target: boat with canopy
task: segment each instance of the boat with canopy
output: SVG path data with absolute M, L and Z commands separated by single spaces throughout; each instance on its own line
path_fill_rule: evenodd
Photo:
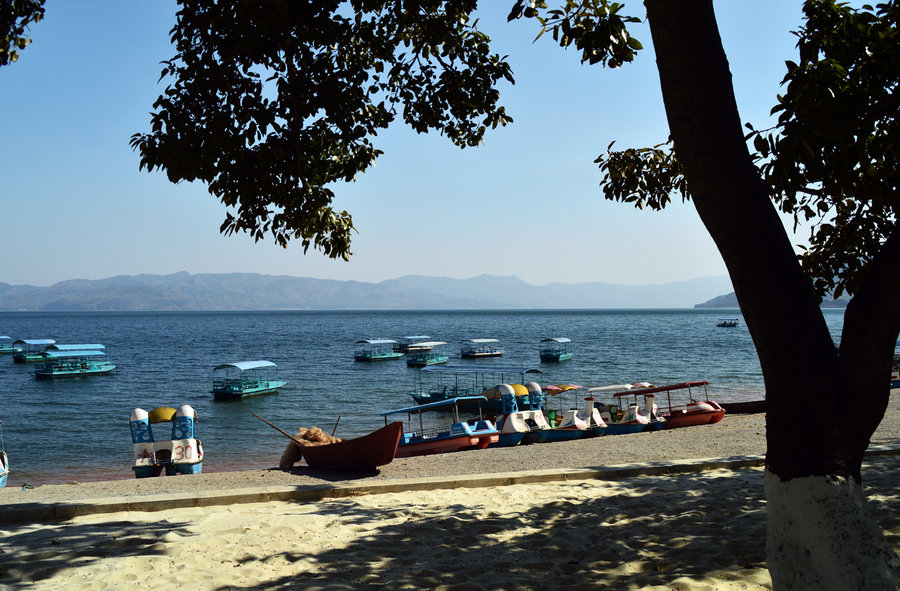
M 273 362 L 266 360 L 256 360 L 222 364 L 213 368 L 213 386 L 211 392 L 215 400 L 222 401 L 237 400 L 252 396 L 276 393 L 278 389 L 285 385 L 286 381 L 279 379 L 277 372 L 277 365 Z

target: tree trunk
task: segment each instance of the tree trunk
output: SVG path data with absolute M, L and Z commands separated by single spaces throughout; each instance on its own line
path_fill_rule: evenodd
M 697 211 L 722 255 L 760 359 L 767 397 L 767 494 L 769 509 L 769 566 L 776 588 L 897 588 L 897 558 L 866 511 L 860 480 L 860 465 L 871 434 L 883 416 L 890 385 L 877 386 L 878 368 L 888 353 L 882 348 L 875 356 L 847 355 L 854 363 L 846 364 L 831 338 L 810 281 L 803 272 L 775 208 L 748 152 L 735 100 L 727 61 L 720 39 L 711 0 L 645 0 L 671 134 Z M 869 316 L 859 314 L 854 334 L 865 327 L 880 332 L 876 342 L 884 348 L 886 328 L 874 326 L 871 316 L 879 310 L 869 310 Z M 853 413 L 836 412 L 852 405 Z

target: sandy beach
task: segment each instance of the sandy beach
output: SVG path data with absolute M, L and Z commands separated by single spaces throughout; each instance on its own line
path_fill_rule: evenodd
M 765 558 L 765 512 L 761 460 L 765 448 L 763 415 L 732 415 L 715 425 L 653 433 L 396 460 L 376 474 L 328 475 L 300 466 L 289 472 L 270 470 L 97 483 L 40 486 L 31 490 L 0 490 L 0 587 L 14 589 L 238 589 L 342 589 L 362 587 L 484 589 L 599 588 L 622 589 L 771 589 Z M 896 394 L 872 443 L 882 451 L 868 457 L 863 470 L 864 486 L 876 517 L 893 545 L 900 551 L 900 455 L 890 447 L 900 445 L 900 411 Z M 51 507 L 77 509 L 78 515 L 28 519 L 29 511 Z M 282 448 L 273 451 L 274 466 Z M 693 458 L 717 458 L 713 463 Z

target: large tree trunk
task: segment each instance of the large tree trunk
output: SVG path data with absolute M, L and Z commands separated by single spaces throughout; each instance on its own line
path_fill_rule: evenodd
M 861 461 L 871 435 L 883 415 L 889 393 L 887 374 L 878 370 L 889 362 L 888 332 L 896 336 L 897 319 L 878 326 L 879 311 L 895 317 L 893 310 L 848 309 L 846 320 L 856 338 L 848 352 L 835 348 L 810 281 L 804 275 L 766 187 L 753 165 L 743 135 L 727 62 L 717 28 L 711 0 L 645 0 L 670 130 L 698 213 L 721 252 L 758 353 L 765 383 L 767 403 L 767 495 L 769 511 L 768 565 L 776 588 L 897 588 L 897 558 L 866 511 L 860 478 Z M 883 286 L 871 286 L 869 299 L 876 302 Z M 868 330 L 873 340 L 861 338 Z

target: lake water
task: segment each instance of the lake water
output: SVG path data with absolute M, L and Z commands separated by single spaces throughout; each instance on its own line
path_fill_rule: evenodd
M 710 380 L 709 397 L 719 401 L 759 400 L 765 394 L 757 356 L 746 327 L 716 328 L 716 319 L 737 313 L 714 310 L 414 311 L 123 313 L 0 313 L 0 333 L 16 338 L 53 338 L 59 343 L 104 343 L 117 368 L 111 375 L 67 380 L 34 380 L 32 364 L 13 364 L 10 356 L 0 356 L 0 417 L 11 470 L 8 486 L 134 477 L 131 470 L 133 451 L 128 422 L 132 409 L 190 404 L 199 415 L 199 434 L 205 450 L 204 472 L 275 467 L 288 440 L 252 416 L 251 411 L 290 432 L 314 424 L 330 432 L 340 415 L 336 435 L 348 438 L 384 425 L 380 412 L 414 404 L 408 393 L 413 388 L 416 372 L 402 361 L 359 363 L 352 358 L 358 339 L 423 335 L 446 342 L 451 362 L 481 366 L 540 367 L 542 384 L 573 383 L 588 386 L 646 381 L 659 385 L 691 380 Z M 212 402 L 212 369 L 216 364 L 265 358 L 278 364 L 279 375 L 289 383 L 277 393 L 229 403 Z M 503 339 L 504 357 L 477 361 L 459 359 L 460 340 L 486 337 Z M 573 360 L 555 364 L 539 363 L 539 339 L 564 335 L 572 340 Z M 824 311 L 836 340 L 843 320 L 843 310 Z

